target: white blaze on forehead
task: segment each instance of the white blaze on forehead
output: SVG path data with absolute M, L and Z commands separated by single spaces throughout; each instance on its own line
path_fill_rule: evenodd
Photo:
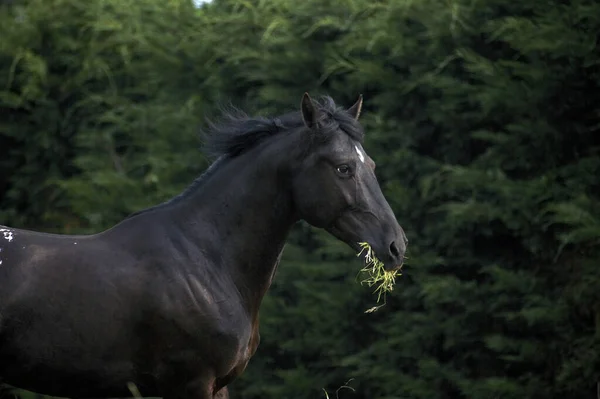
M 356 153 L 357 151 L 360 160 L 363 164 L 365 162 L 365 158 L 363 153 L 359 148 L 359 147 L 355 145 Z

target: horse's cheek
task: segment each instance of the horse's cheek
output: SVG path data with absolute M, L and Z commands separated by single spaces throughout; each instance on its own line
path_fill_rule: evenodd
M 298 213 L 303 220 L 312 225 L 319 228 L 326 226 L 331 218 L 330 212 L 332 208 L 331 202 L 332 198 L 332 191 L 333 187 L 328 187 L 318 178 L 309 179 L 307 176 L 296 182 L 294 193 L 294 201 L 296 205 Z

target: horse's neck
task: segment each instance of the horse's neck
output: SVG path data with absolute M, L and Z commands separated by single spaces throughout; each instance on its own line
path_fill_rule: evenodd
M 231 274 L 238 289 L 252 313 L 256 313 L 264 295 L 269 287 L 282 250 L 290 230 L 296 220 L 292 203 L 289 182 L 282 180 L 278 173 L 278 165 L 268 163 L 270 158 L 264 154 L 259 158 L 265 159 L 267 164 L 253 158 L 259 155 L 254 152 L 223 162 L 207 181 L 196 192 L 189 195 L 179 207 L 181 222 L 186 226 L 188 238 L 192 240 L 199 238 L 199 246 L 208 245 L 212 253 L 217 253 L 219 258 L 215 260 L 216 266 Z

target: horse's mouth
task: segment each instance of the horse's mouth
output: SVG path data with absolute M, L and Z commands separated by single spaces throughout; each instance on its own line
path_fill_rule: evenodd
M 388 264 L 384 264 L 384 269 L 389 272 L 392 272 L 401 270 L 404 264 L 404 262 L 394 266 L 389 266 Z
M 363 262 L 366 262 L 366 252 L 360 243 L 363 242 L 368 242 L 368 240 L 361 240 L 354 237 L 350 238 L 334 225 L 326 228 L 326 232 L 327 231 L 339 240 L 343 242 L 348 245 Z M 404 263 L 396 264 L 391 263 L 387 262 L 382 262 L 384 270 L 391 272 L 399 270 L 403 267 Z M 376 257 L 380 259 L 382 257 L 374 250 L 376 249 L 372 248 L 373 253 Z M 368 244 L 372 246 L 371 242 Z

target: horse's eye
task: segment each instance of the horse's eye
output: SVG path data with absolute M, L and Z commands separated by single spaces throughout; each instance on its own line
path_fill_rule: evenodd
M 347 175 L 350 174 L 351 170 L 351 168 L 347 165 L 343 164 L 336 167 L 337 172 L 343 175 Z

